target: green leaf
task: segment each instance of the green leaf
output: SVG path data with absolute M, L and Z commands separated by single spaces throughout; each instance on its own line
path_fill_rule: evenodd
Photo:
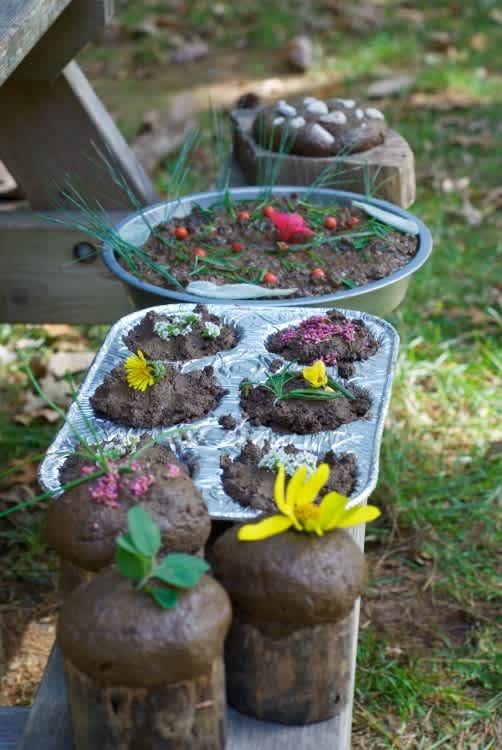
M 159 550 L 161 545 L 161 537 L 160 530 L 151 517 L 144 509 L 139 506 L 135 506 L 128 511 L 128 528 L 130 539 L 139 552 L 146 556 L 151 557 L 155 556 Z
M 179 593 L 173 589 L 159 588 L 149 587 L 148 592 L 156 602 L 158 604 L 162 607 L 168 609 L 173 608 L 177 602 Z
M 116 542 L 117 546 L 118 546 L 132 554 L 138 557 L 144 557 L 140 551 L 135 547 L 129 534 L 126 533 L 117 537 Z
M 133 581 L 140 581 L 148 575 L 151 563 L 143 558 L 139 557 L 137 553 L 132 553 L 120 546 L 117 546 L 115 554 L 115 562 L 118 568 L 123 575 Z
M 209 565 L 202 559 L 191 555 L 180 553 L 173 553 L 165 557 L 158 565 L 154 573 L 154 577 L 179 588 L 190 588 L 196 585 L 203 574 L 209 570 Z

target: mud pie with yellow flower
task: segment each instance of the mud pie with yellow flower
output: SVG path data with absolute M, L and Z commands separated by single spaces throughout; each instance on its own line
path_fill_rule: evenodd
M 355 455 L 351 453 L 336 454 L 331 450 L 319 459 L 317 455 L 309 451 L 300 450 L 290 443 L 283 446 L 271 447 L 269 441 L 265 441 L 262 447 L 258 446 L 255 441 L 248 440 L 239 455 L 233 459 L 226 454 L 219 459 L 222 470 L 222 482 L 226 493 L 242 505 L 266 512 L 273 512 L 277 509 L 274 500 L 274 483 L 278 467 L 283 464 L 287 477 L 292 476 L 300 465 L 306 465 L 308 474 L 312 474 L 320 463 L 327 463 L 330 468 L 330 475 L 326 487 L 327 491 L 336 491 L 347 496 L 351 494 L 355 486 L 357 475 L 357 464 Z
M 236 345 L 238 336 L 234 328 L 224 323 L 220 317 L 209 313 L 206 306 L 198 305 L 190 312 L 162 315 L 155 312 L 149 312 L 143 318 L 129 333 L 124 339 L 125 344 L 133 353 L 140 349 L 148 359 L 168 361 L 187 361 L 216 354 L 220 351 L 228 350 Z
M 361 319 L 350 319 L 334 309 L 323 315 L 318 315 L 307 318 L 298 325 L 288 327 L 271 335 L 266 342 L 267 349 L 271 352 L 276 353 L 287 360 L 308 364 L 320 359 L 327 365 L 337 367 L 339 375 L 347 377 L 353 374 L 353 362 L 364 360 L 374 355 L 378 348 L 378 342 Z
M 226 391 L 220 386 L 214 375 L 212 367 L 206 367 L 200 370 L 183 373 L 173 366 L 158 360 L 148 360 L 140 349 L 105 376 L 104 381 L 96 390 L 90 401 L 96 413 L 120 424 L 133 427 L 147 427 L 168 426 L 201 418 L 214 409 Z
M 319 359 L 312 364 L 301 369 L 291 363 L 279 371 L 268 376 L 263 382 L 255 383 L 248 381 L 241 382 L 241 405 L 249 416 L 252 423 L 268 426 L 278 432 L 289 432 L 303 434 L 335 429 L 342 424 L 351 422 L 366 415 L 370 407 L 370 398 L 364 390 L 355 386 L 346 385 L 330 376 L 323 361 Z
M 374 506 L 347 507 L 347 498 L 333 491 L 318 497 L 329 478 L 329 467 L 322 465 L 308 477 L 307 467 L 300 467 L 286 485 L 284 468 L 279 470 L 275 486 L 276 513 L 252 523 L 232 527 L 217 540 L 211 550 L 212 571 L 229 593 L 234 610 L 234 619 L 226 647 L 227 680 L 229 701 L 239 710 L 261 719 L 293 724 L 303 724 L 328 718 L 341 710 L 349 697 L 351 609 L 363 590 L 366 578 L 366 566 L 364 555 L 345 529 L 375 519 L 380 513 Z

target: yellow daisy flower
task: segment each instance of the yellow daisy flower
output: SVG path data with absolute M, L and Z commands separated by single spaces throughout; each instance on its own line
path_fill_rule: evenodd
M 321 360 L 316 360 L 311 366 L 303 367 L 302 374 L 303 378 L 314 388 L 318 388 L 325 387 L 328 383 L 328 379 L 324 362 Z
M 348 498 L 336 492 L 331 492 L 325 495 L 319 505 L 314 502 L 321 488 L 329 481 L 330 469 L 327 464 L 321 464 L 307 480 L 307 466 L 300 466 L 285 487 L 285 471 L 283 465 L 279 467 L 274 490 L 275 502 L 280 514 L 270 516 L 254 524 L 247 524 L 239 529 L 238 538 L 242 541 L 252 541 L 261 540 L 281 533 L 293 527 L 296 531 L 316 534 L 320 536 L 336 528 L 346 528 L 377 519 L 381 511 L 374 506 L 370 505 L 347 508 Z
M 151 366 L 146 359 L 142 351 L 138 350 L 136 354 L 129 356 L 124 363 L 124 367 L 126 371 L 126 377 L 128 386 L 133 389 L 143 392 L 149 387 L 155 384 L 155 380 L 153 370 Z

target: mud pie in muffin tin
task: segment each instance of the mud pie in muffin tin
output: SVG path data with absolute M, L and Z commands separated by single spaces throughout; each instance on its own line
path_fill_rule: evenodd
M 205 305 L 197 305 L 194 310 L 180 315 L 160 315 L 150 311 L 141 321 L 125 338 L 124 342 L 131 351 L 141 350 L 148 360 L 187 361 L 209 356 L 234 347 L 238 339 L 237 332 L 233 327 L 223 323 L 220 317 L 209 313 Z
M 324 489 L 327 493 L 334 491 L 350 497 L 356 483 L 357 468 L 355 455 L 346 453 L 337 455 L 331 450 L 319 457 L 312 453 L 298 449 L 292 444 L 287 444 L 283 447 L 272 448 L 268 439 L 261 448 L 249 439 L 239 455 L 233 461 L 227 454 L 221 457 L 220 462 L 223 472 L 222 476 L 223 486 L 226 492 L 239 503 L 269 513 L 275 513 L 277 508 L 274 499 L 274 486 L 278 464 L 284 465 L 288 478 L 301 465 L 307 465 L 312 472 L 321 463 L 327 463 L 331 469 L 329 479 Z
M 354 362 L 364 360 L 374 355 L 378 347 L 378 342 L 363 321 L 349 319 L 335 309 L 324 315 L 315 315 L 304 320 L 297 326 L 292 326 L 272 334 L 266 342 L 268 350 L 290 361 L 294 361 L 304 364 L 310 364 L 317 360 L 322 360 L 327 365 L 337 367 L 339 376 L 346 378 L 354 373 Z
M 351 506 L 365 500 L 376 485 L 380 442 L 398 346 L 398 336 L 387 322 L 362 312 L 316 308 L 316 315 L 340 322 L 339 315 L 378 344 L 364 349 L 367 357 L 353 362 L 354 372 L 347 378 L 336 377 L 336 368 L 327 366 L 326 371 L 342 390 L 337 398 L 318 401 L 285 400 L 276 402 L 273 393 L 259 390 L 268 377 L 289 367 L 300 373 L 311 366 L 270 351 L 267 345 L 278 332 L 297 328 L 313 316 L 312 308 L 280 308 L 207 305 L 207 312 L 238 333 L 235 345 L 205 358 L 182 362 L 160 362 L 169 376 L 155 400 L 150 399 L 159 386 L 154 384 L 143 391 L 132 391 L 127 385 L 123 362 L 136 355 L 125 344 L 149 314 L 164 318 L 189 314 L 196 306 L 178 304 L 138 311 L 124 317 L 113 326 L 87 375 L 78 395 L 78 402 L 71 406 L 67 421 L 58 434 L 41 466 L 40 481 L 46 490 L 61 492 L 60 470 L 69 454 L 75 453 L 77 442 L 75 430 L 90 441 L 96 434 L 102 440 L 116 439 L 124 441 L 146 433 L 172 445 L 192 469 L 192 479 L 203 497 L 212 518 L 236 521 L 254 517 L 264 510 L 245 504 L 247 489 L 241 497 L 232 497 L 230 490 L 248 473 L 255 457 L 270 452 L 300 452 L 331 464 L 336 490 L 349 494 Z M 285 404 L 289 410 L 291 403 L 294 407 L 294 420 L 281 416 Z M 255 475 L 262 478 L 274 472 L 261 465 Z M 270 477 L 261 486 L 264 501 Z M 247 396 L 242 391 L 242 383 L 251 383 Z M 339 348 L 340 363 L 347 354 Z M 149 416 L 150 424 L 145 424 L 144 416 Z
M 325 100 L 311 97 L 289 101 L 281 100 L 259 111 L 253 125 L 253 135 L 257 143 L 265 149 L 310 157 L 326 157 L 365 151 L 383 143 L 388 129 L 385 117 L 380 110 L 353 99 L 332 98 Z

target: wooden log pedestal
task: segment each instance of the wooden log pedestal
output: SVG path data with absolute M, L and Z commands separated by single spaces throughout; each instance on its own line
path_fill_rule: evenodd
M 98 685 L 66 660 L 64 668 L 72 720 L 75 750 L 106 750 L 128 748 L 138 750 L 223 750 L 225 743 L 225 683 L 223 662 L 221 657 L 214 661 L 208 672 L 193 679 L 148 690 Z
M 211 577 L 203 576 L 194 587 L 179 593 L 175 606 L 164 608 L 111 567 L 74 592 L 62 606 L 58 625 L 57 638 L 63 653 L 67 692 L 72 722 L 75 750 L 223 750 L 225 743 L 225 683 L 223 659 L 223 645 L 231 620 L 230 602 L 223 588 Z
M 249 185 L 260 184 L 260 175 L 277 172 L 276 184 L 304 186 L 310 185 L 329 167 L 333 168 L 334 179 L 322 186 L 366 194 L 368 184 L 374 187 L 375 197 L 383 199 L 407 209 L 414 202 L 416 190 L 413 152 L 405 139 L 393 129 L 389 131 L 383 144 L 366 151 L 343 157 L 308 157 L 291 154 L 279 154 L 263 148 L 257 144 L 252 133 L 252 128 L 258 109 L 234 109 L 231 114 L 235 157 Z
M 241 712 L 281 723 L 303 725 L 328 719 L 340 713 L 350 700 L 350 669 L 352 614 L 335 624 L 325 624 L 297 629 L 287 628 L 268 629 L 240 621 L 236 614 L 225 647 L 226 661 L 233 666 L 227 673 L 227 690 L 232 705 Z M 278 690 L 282 695 L 282 700 L 278 702 Z
M 210 551 L 209 558 L 214 574 L 230 595 L 234 616 L 225 647 L 225 659 L 228 701 L 237 710 L 261 720 L 296 725 L 325 721 L 344 709 L 351 699 L 352 635 L 354 603 L 365 585 L 366 565 L 363 553 L 346 531 L 336 529 L 319 537 L 290 530 L 258 541 L 239 541 L 239 527 L 234 526 L 217 539 Z

